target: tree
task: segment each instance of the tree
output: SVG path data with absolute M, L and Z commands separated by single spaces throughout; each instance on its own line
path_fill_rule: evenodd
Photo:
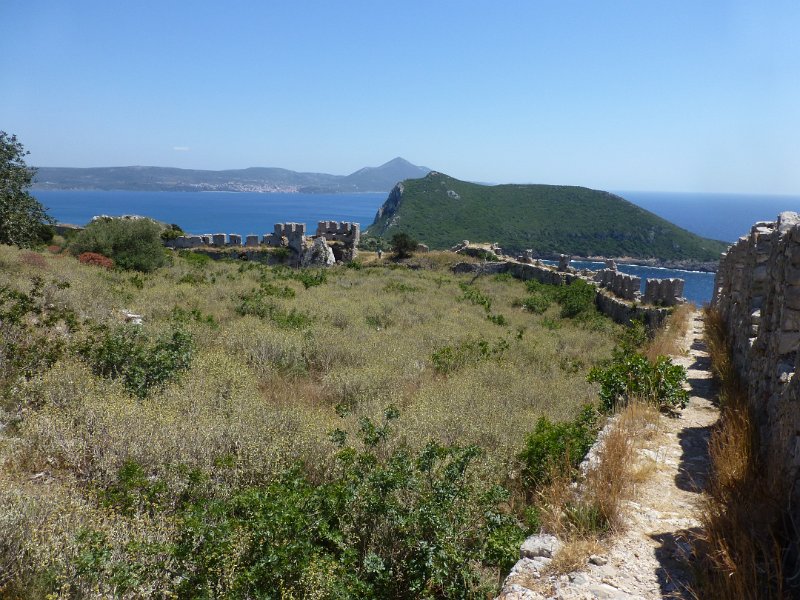
M 417 249 L 418 242 L 411 237 L 408 233 L 402 232 L 398 232 L 393 235 L 391 239 L 391 243 L 395 254 L 395 258 L 400 259 L 412 257 L 412 252 Z
M 85 252 L 94 252 L 112 259 L 117 266 L 123 269 L 149 272 L 166 264 L 166 256 L 161 238 L 162 226 L 148 218 L 113 218 L 107 217 L 95 220 L 78 234 L 70 246 L 70 250 L 77 256 Z
M 36 171 L 25 164 L 24 158 L 28 153 L 17 139 L 16 135 L 10 135 L 0 130 L 0 244 L 11 244 L 21 247 L 30 247 L 42 242 L 52 236 L 49 226 L 56 222 L 47 214 L 45 209 L 28 191 Z

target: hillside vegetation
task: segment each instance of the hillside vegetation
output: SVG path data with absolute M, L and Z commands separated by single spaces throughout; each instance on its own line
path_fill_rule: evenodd
M 463 240 L 498 243 L 510 253 L 532 248 L 541 257 L 564 253 L 585 257 L 594 256 L 648 258 L 673 260 L 716 261 L 727 244 L 697 236 L 613 194 L 581 187 L 542 185 L 509 185 L 487 186 L 461 181 L 433 171 L 424 178 L 404 181 L 395 188 L 379 211 L 366 234 L 389 239 L 395 232 L 405 232 L 435 249 L 447 248 Z
M 410 266 L 376 262 L 322 271 L 299 271 L 172 252 L 167 265 L 145 274 L 85 264 L 68 255 L 0 248 L 0 537 L 0 596 L 18 598 L 174 597 L 277 598 L 486 598 L 516 558 L 523 535 L 540 528 L 534 488 L 554 466 L 574 465 L 591 442 L 596 420 L 597 386 L 586 381 L 591 368 L 610 356 L 619 327 L 589 310 L 567 311 L 568 290 L 527 310 L 525 298 L 539 292 L 505 276 L 478 279 L 452 274 L 446 267 L 457 257 L 430 252 Z M 125 310 L 142 315 L 143 325 L 126 323 Z M 569 463 L 557 457 L 569 447 Z

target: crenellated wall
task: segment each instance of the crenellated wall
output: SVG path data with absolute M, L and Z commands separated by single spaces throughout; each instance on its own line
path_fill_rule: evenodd
M 559 272 L 556 268 L 541 264 L 526 264 L 520 261 L 508 261 L 477 263 L 458 263 L 452 267 L 453 272 L 489 275 L 507 273 L 522 281 L 533 280 L 550 285 L 569 285 L 580 279 L 597 286 L 596 301 L 598 310 L 620 324 L 628 324 L 636 320 L 642 321 L 649 329 L 653 330 L 663 325 L 670 311 L 668 308 L 645 305 L 615 296 L 611 290 L 601 289 L 595 274 L 590 271 L 585 274 L 566 272 Z
M 260 237 L 256 235 L 247 235 L 244 240 L 245 248 L 256 249 L 261 246 L 276 247 L 287 247 L 300 255 L 313 244 L 313 239 L 306 235 L 306 223 L 276 223 L 272 232 Z M 319 221 L 315 238 L 324 237 L 325 241 L 334 242 L 333 251 L 338 261 L 351 261 L 355 258 L 360 237 L 360 223 L 329 221 Z M 182 236 L 166 242 L 166 246 L 178 249 L 200 248 L 205 246 L 222 247 L 241 247 L 243 243 L 242 235 L 218 233 L 212 234 Z
M 641 285 L 641 278 L 636 276 L 625 274 L 620 272 L 615 269 L 606 268 L 598 271 L 595 277 L 595 281 L 602 287 L 609 289 L 615 295 L 627 300 L 634 300 L 639 293 Z
M 722 315 L 732 345 L 734 365 L 748 388 L 748 397 L 758 425 L 761 457 L 771 490 L 785 503 L 785 508 L 800 527 L 800 378 L 795 377 L 800 361 L 800 226 L 798 213 L 788 212 L 779 215 L 777 222 L 756 222 L 748 236 L 742 238 L 722 256 L 715 284 L 715 293 L 712 304 Z

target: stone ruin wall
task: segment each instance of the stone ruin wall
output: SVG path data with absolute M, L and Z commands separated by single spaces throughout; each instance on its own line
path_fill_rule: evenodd
M 770 490 L 777 494 L 796 526 L 800 526 L 800 378 L 794 376 L 800 364 L 800 217 L 795 213 L 782 213 L 776 222 L 759 222 L 754 225 L 749 235 L 740 239 L 722 257 L 716 279 L 712 306 L 718 310 L 725 324 L 732 347 L 734 365 L 748 389 L 748 399 L 756 419 L 760 440 L 760 454 Z
M 514 277 L 523 281 L 534 280 L 544 284 L 555 285 L 568 285 L 579 279 L 597 284 L 596 303 L 599 311 L 619 323 L 628 324 L 635 320 L 641 320 L 649 329 L 653 330 L 663 325 L 670 313 L 669 309 L 662 306 L 649 306 L 636 303 L 617 297 L 609 290 L 602 289 L 592 278 L 577 273 L 567 272 L 560 272 L 556 269 L 543 264 L 530 264 L 514 261 L 504 261 L 500 262 L 477 263 L 460 263 L 453 266 L 452 270 L 456 273 L 471 273 L 489 275 L 508 273 Z
M 242 247 L 254 250 L 263 247 L 287 247 L 299 254 L 312 245 L 314 238 L 324 237 L 326 241 L 334 242 L 334 252 L 337 261 L 352 261 L 357 253 L 357 246 L 360 240 L 360 223 L 329 221 L 319 221 L 315 237 L 307 236 L 306 223 L 276 223 L 272 232 L 262 236 L 248 235 L 243 239 L 241 235 L 223 233 L 183 236 L 167 242 L 167 246 L 177 249 L 188 249 L 208 247 Z

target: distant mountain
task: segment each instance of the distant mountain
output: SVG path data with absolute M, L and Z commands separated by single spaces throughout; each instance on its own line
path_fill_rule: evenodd
M 349 192 L 388 192 L 396 183 L 405 179 L 423 177 L 430 169 L 418 166 L 398 157 L 378 167 L 366 167 L 346 176 L 317 173 L 299 172 L 278 168 L 255 167 L 244 169 L 214 171 L 142 166 L 85 168 L 39 167 L 34 183 L 33 189 L 168 191 L 226 191 L 326 193 Z
M 436 249 L 447 248 L 465 239 L 475 242 L 497 242 L 506 250 L 514 252 L 532 248 L 539 257 L 550 257 L 561 252 L 586 257 L 592 256 L 650 258 L 662 261 L 716 261 L 728 244 L 695 235 L 611 193 L 581 187 L 545 185 L 508 185 L 486 186 L 457 180 L 441 173 L 431 172 L 423 178 L 403 181 L 394 188 L 365 234 L 389 239 L 396 232 L 404 232 Z

